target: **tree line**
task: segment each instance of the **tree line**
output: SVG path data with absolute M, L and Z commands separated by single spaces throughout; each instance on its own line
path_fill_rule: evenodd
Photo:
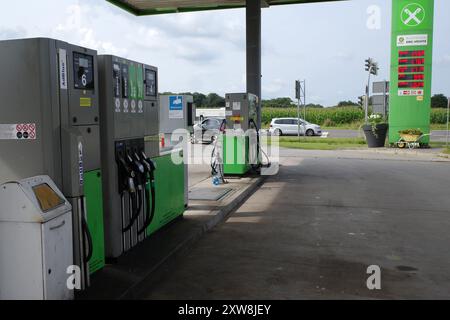
M 197 108 L 221 108 L 225 107 L 225 98 L 215 93 L 210 93 L 206 95 L 198 92 L 191 93 L 191 92 L 180 93 L 164 92 L 160 94 L 169 95 L 193 95 L 193 100 Z M 287 97 L 280 97 L 282 98 L 266 99 L 262 99 L 262 108 L 286 108 L 295 107 L 296 103 L 291 98 Z M 443 94 L 434 94 L 431 99 L 431 108 L 447 108 L 448 98 Z M 350 100 L 345 101 L 340 101 L 335 107 L 361 106 L 356 102 Z M 321 109 L 326 107 L 324 105 L 318 104 L 307 104 L 306 107 L 310 108 Z

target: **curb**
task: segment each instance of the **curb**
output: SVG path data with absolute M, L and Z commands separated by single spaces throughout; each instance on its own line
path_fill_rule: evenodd
M 266 180 L 268 176 L 259 177 L 248 187 L 231 202 L 227 206 L 212 212 L 217 212 L 217 214 L 211 219 L 207 221 L 187 238 L 167 254 L 160 262 L 150 269 L 149 269 L 147 273 L 132 286 L 116 299 L 119 300 L 127 300 L 136 299 L 139 297 L 139 293 L 145 289 L 146 282 L 150 280 L 153 274 L 161 268 L 162 266 L 167 264 L 176 259 L 177 255 L 179 254 L 193 245 L 206 233 L 227 220 L 227 218 L 243 204 Z

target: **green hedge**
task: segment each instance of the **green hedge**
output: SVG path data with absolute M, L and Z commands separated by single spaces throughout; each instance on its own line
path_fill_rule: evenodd
M 348 124 L 364 121 L 364 111 L 358 107 L 341 107 L 337 108 L 328 108 L 320 109 L 312 108 L 307 110 L 306 120 L 312 123 L 329 126 Z M 265 124 L 269 124 L 273 118 L 297 117 L 297 108 L 262 108 L 262 122 Z M 444 109 L 432 109 L 431 114 L 431 124 L 445 124 L 447 120 L 447 111 Z M 301 118 L 303 118 L 303 110 L 301 110 Z

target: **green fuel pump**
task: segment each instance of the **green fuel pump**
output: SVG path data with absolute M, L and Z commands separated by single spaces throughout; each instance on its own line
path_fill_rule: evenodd
M 226 132 L 221 136 L 223 140 L 222 146 L 223 150 L 223 171 L 225 175 L 245 175 L 251 169 L 260 165 L 259 128 L 256 127 L 258 96 L 248 93 L 235 93 L 231 94 L 226 94 Z

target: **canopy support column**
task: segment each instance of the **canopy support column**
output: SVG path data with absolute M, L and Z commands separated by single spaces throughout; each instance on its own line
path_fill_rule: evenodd
M 246 3 L 246 70 L 247 92 L 258 96 L 258 106 L 257 110 L 258 116 L 257 122 L 260 129 L 261 127 L 261 52 L 261 0 L 247 0 Z

